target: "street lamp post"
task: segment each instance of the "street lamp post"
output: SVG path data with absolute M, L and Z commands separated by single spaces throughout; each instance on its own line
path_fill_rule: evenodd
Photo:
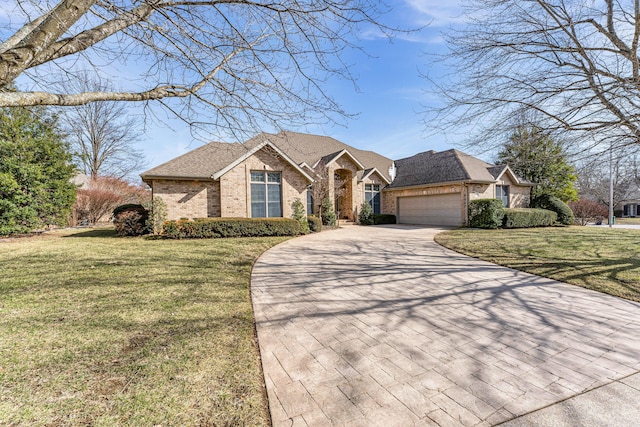
M 609 194 L 609 218 L 608 222 L 609 224 L 609 228 L 612 228 L 614 212 L 613 207 L 613 187 L 614 189 L 613 182 L 613 150 L 610 146 L 610 171 Z

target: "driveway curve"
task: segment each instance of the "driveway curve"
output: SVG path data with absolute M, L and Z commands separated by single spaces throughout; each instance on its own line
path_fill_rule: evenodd
M 271 249 L 260 257 L 253 268 L 251 292 L 273 426 L 399 426 L 422 425 L 458 426 L 495 425 L 592 390 L 617 385 L 640 391 L 640 304 L 505 268 L 452 252 L 432 241 L 439 229 L 403 226 L 351 227 L 295 238 Z M 577 421 L 582 414 L 571 414 L 567 425 L 589 425 Z

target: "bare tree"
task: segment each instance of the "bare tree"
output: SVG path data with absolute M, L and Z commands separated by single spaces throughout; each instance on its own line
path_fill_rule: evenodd
M 380 23 L 379 18 L 386 10 L 382 3 L 372 0 L 286 0 L 278 2 L 262 2 L 247 0 L 60 0 L 56 1 L 13 0 L 15 6 L 3 5 L 15 21 L 14 33 L 0 44 L 0 89 L 22 76 L 21 82 L 31 80 L 33 90 L 13 92 L 0 91 L 0 106 L 51 105 L 67 106 L 84 104 L 95 101 L 145 101 L 156 100 L 195 127 L 204 119 L 222 129 L 236 130 L 262 126 L 333 120 L 345 111 L 323 90 L 323 83 L 334 76 L 351 79 L 348 65 L 339 58 L 346 49 L 359 47 L 354 44 L 359 30 L 372 25 L 390 35 L 393 31 Z M 118 78 L 124 89 L 115 91 L 85 91 L 73 93 L 51 91 L 50 84 L 57 79 L 77 79 L 76 70 L 83 69 L 106 76 L 115 68 L 127 71 Z
M 596 201 L 608 207 L 610 199 L 610 180 L 613 179 L 613 206 L 614 210 L 620 209 L 621 202 L 628 200 L 632 194 L 637 191 L 640 184 L 640 162 L 638 150 L 628 151 L 622 155 L 609 157 L 602 157 L 585 163 L 578 170 L 578 188 L 580 197 Z
M 136 149 L 134 145 L 142 135 L 140 118 L 131 115 L 126 107 L 114 101 L 97 101 L 92 103 L 70 107 L 62 110 L 62 123 L 68 133 L 75 160 L 82 169 L 84 173 L 94 179 L 100 176 L 109 176 L 121 179 L 140 172 L 147 164 L 142 150 Z M 73 83 L 64 84 L 63 87 L 73 91 L 72 85 L 81 91 L 107 91 L 108 87 L 97 78 L 84 73 L 83 78 Z
M 471 126 L 475 132 L 473 140 L 492 143 L 508 135 L 508 124 L 523 108 L 537 111 L 545 131 L 570 131 L 573 135 L 573 141 L 582 145 L 592 142 L 604 149 L 640 143 L 640 15 L 640 3 L 636 0 L 607 0 L 595 2 L 591 0 L 470 0 L 465 3 L 469 24 L 445 35 L 451 52 L 442 59 L 457 71 L 451 79 L 436 84 L 438 94 L 447 101 L 445 106 L 429 110 L 438 115 L 442 128 L 460 129 L 468 133 Z

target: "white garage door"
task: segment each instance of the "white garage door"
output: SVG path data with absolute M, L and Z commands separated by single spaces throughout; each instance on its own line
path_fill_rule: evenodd
M 459 226 L 463 225 L 461 205 L 461 193 L 408 197 L 402 197 L 398 198 L 398 223 L 405 224 L 440 225 L 447 226 Z

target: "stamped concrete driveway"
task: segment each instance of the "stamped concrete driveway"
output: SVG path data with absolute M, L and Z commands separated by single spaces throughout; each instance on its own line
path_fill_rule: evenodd
M 264 253 L 257 262 L 252 273 L 252 295 L 273 426 L 326 426 L 495 425 L 561 401 L 570 409 L 552 405 L 561 412 L 547 425 L 599 425 L 588 415 L 593 405 L 571 406 L 573 399 L 614 387 L 614 396 L 608 405 L 626 405 L 620 422 L 606 417 L 613 425 L 635 425 L 640 416 L 637 400 L 627 401 L 626 389 L 639 393 L 640 380 L 640 305 L 613 297 L 501 267 L 449 251 L 432 242 L 437 229 L 398 226 L 376 227 L 352 227 L 292 239 Z M 522 417 L 517 425 L 537 425 L 536 419 Z

